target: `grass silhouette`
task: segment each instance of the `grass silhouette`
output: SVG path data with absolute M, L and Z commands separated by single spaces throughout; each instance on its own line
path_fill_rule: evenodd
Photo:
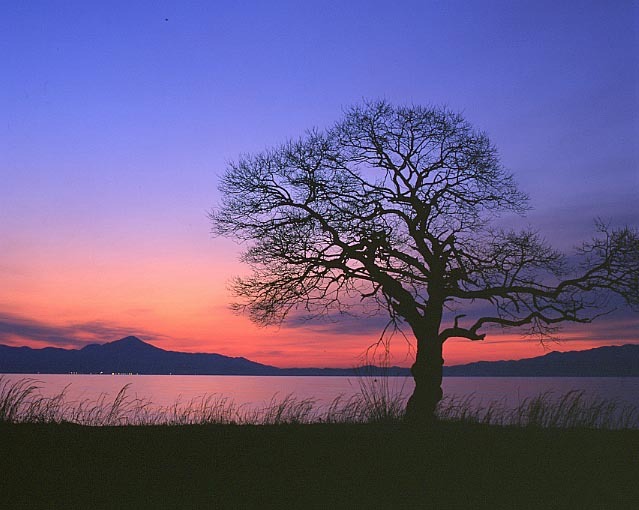
M 74 401 L 67 398 L 67 388 L 55 396 L 47 397 L 40 393 L 40 382 L 31 378 L 13 380 L 0 375 L 0 422 L 13 423 L 69 423 L 91 426 L 208 425 L 214 424 L 251 425 L 307 424 L 318 423 L 401 423 L 406 399 L 401 388 L 392 385 L 389 377 L 362 377 L 358 379 L 359 391 L 348 399 L 340 395 L 326 405 L 312 398 L 300 398 L 291 393 L 280 398 L 276 395 L 261 406 L 247 406 L 222 395 L 207 394 L 184 401 L 179 400 L 168 406 L 156 406 L 150 400 L 131 396 L 127 384 L 112 399 L 104 393 L 94 400 L 88 399 Z M 440 420 L 486 425 L 551 428 L 639 429 L 639 410 L 634 406 L 617 401 L 587 396 L 583 391 L 574 390 L 557 396 L 551 392 L 545 392 L 535 397 L 525 398 L 512 409 L 503 402 L 492 402 L 486 405 L 477 404 L 475 395 L 446 397 L 440 404 L 437 413 Z

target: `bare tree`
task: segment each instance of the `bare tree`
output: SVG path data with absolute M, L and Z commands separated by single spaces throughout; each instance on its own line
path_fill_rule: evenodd
M 553 249 L 534 231 L 506 231 L 491 227 L 504 212 L 526 213 L 528 200 L 500 163 L 497 152 L 485 134 L 477 131 L 459 115 L 443 108 L 397 107 L 380 100 L 347 110 L 343 119 L 327 131 L 309 131 L 300 139 L 255 155 L 247 155 L 230 164 L 221 182 L 222 203 L 211 215 L 214 233 L 249 243 L 241 258 L 253 269 L 251 277 L 234 279 L 233 290 L 241 300 L 232 306 L 262 326 L 280 322 L 292 312 L 302 310 L 310 317 L 346 310 L 356 301 L 386 312 L 392 324 L 411 330 L 416 340 L 416 356 L 411 370 L 416 386 L 406 408 L 407 419 L 430 421 L 442 396 L 442 347 L 448 338 L 484 339 L 483 328 L 490 324 L 523 328 L 542 339 L 552 334 L 557 324 L 567 321 L 586 323 L 610 307 L 608 297 L 616 293 L 635 309 L 639 308 L 639 235 L 632 228 L 610 229 L 599 223 L 599 235 L 579 248 L 577 262 Z M 493 311 L 477 316 L 445 314 L 446 310 L 476 309 L 479 302 Z

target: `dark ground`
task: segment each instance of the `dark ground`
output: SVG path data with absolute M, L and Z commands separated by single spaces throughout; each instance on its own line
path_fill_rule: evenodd
M 214 426 L 90 428 L 71 425 L 0 425 L 0 509 L 195 508 L 381 508 L 432 508 L 639 509 L 639 431 L 574 431 L 503 428 L 444 423 L 424 432 L 401 425 L 330 425 Z

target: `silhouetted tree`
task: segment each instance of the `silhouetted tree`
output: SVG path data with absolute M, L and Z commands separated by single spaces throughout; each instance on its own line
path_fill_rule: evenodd
M 430 421 L 442 396 L 442 347 L 449 337 L 483 340 L 482 328 L 489 324 L 523 328 L 543 339 L 552 334 L 558 324 L 565 321 L 588 323 L 607 306 L 610 293 L 620 295 L 630 307 L 639 307 L 639 235 L 632 228 L 610 229 L 599 222 L 599 235 L 579 249 L 577 263 L 552 248 L 534 231 L 508 231 L 490 227 L 501 212 L 525 213 L 528 200 L 500 163 L 497 152 L 485 134 L 474 129 L 462 116 L 443 108 L 397 107 L 381 100 L 350 108 L 342 120 L 326 131 L 309 131 L 300 139 L 258 154 L 244 156 L 229 165 L 219 187 L 224 197 L 218 209 L 211 213 L 214 233 L 249 242 L 241 260 L 252 267 L 252 276 L 233 280 L 233 291 L 242 301 L 232 306 L 262 326 L 277 323 L 297 309 L 312 317 L 348 309 L 356 300 L 387 312 L 394 327 L 409 327 L 416 339 L 415 360 L 411 370 L 416 387 L 407 404 L 406 419 Z M 467 315 L 452 315 L 461 308 Z

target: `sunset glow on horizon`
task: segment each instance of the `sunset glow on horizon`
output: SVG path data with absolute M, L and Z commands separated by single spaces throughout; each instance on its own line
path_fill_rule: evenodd
M 396 104 L 445 104 L 487 132 L 533 207 L 525 220 L 504 218 L 537 228 L 552 244 L 567 252 L 594 233 L 593 220 L 600 217 L 612 225 L 639 225 L 639 59 L 637 9 L 632 3 L 583 2 L 544 2 L 518 7 L 504 1 L 495 10 L 472 4 L 407 2 L 406 9 L 394 10 L 386 2 L 309 5 L 287 2 L 247 7 L 209 3 L 128 3 L 99 5 L 91 2 L 12 2 L 0 23 L 3 33 L 0 150 L 0 345 L 75 348 L 134 335 L 162 349 L 239 356 L 278 367 L 351 367 L 366 361 L 367 348 L 377 342 L 385 323 L 384 316 L 261 328 L 230 311 L 229 278 L 249 271 L 237 260 L 244 247 L 212 235 L 207 213 L 219 202 L 218 181 L 229 161 L 294 138 L 313 126 L 324 128 L 340 118 L 344 107 L 369 98 L 385 98 Z M 589 325 L 567 325 L 559 335 L 563 342 L 543 345 L 512 330 L 489 329 L 484 342 L 450 339 L 443 348 L 446 365 L 539 356 L 551 350 L 564 351 L 639 342 L 639 315 L 621 308 Z M 412 351 L 399 332 L 392 338 L 392 365 L 410 366 Z M 387 21 L 402 29 L 388 36 Z

